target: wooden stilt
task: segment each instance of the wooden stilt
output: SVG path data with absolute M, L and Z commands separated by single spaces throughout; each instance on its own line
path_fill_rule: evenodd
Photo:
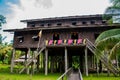
M 27 73 L 27 65 L 26 67 L 27 61 L 27 51 L 25 51 L 25 58 L 24 62 L 25 60 L 24 64 L 26 73 Z
M 11 73 L 13 73 L 14 62 L 15 52 L 15 47 L 13 50 L 11 62 Z
M 27 52 L 28 56 L 28 60 L 27 60 L 29 63 L 30 59 L 30 53 L 31 49 L 29 47 L 28 50 L 28 54 Z M 27 74 L 29 74 L 29 66 L 25 68 L 27 68 Z
M 118 56 L 116 53 L 116 61 L 117 69 L 119 69 L 119 65 Z
M 93 67 L 95 70 L 95 62 L 96 60 L 94 55 L 93 56 L 94 58 Z
M 53 73 L 54 66 L 53 61 L 54 63 L 53 56 L 51 56 L 51 57 L 51 73 Z
M 45 75 L 49 74 L 48 73 L 48 49 L 45 49 Z
M 35 71 L 36 62 L 35 59 L 36 61 L 35 56 L 35 55 L 38 53 L 34 52 L 33 55 L 33 75 Z
M 34 57 L 35 55 L 33 51 L 32 56 L 32 61 L 33 59 L 31 67 L 32 69 L 32 71 L 31 71 L 33 75 L 34 73 Z
M 85 47 L 85 73 L 87 77 L 88 75 L 88 60 L 87 51 L 87 47 Z
M 92 69 L 94 69 L 94 56 L 92 54 Z
M 98 59 L 96 59 L 96 67 L 98 77 L 99 75 L 99 68 L 97 67 L 99 67 L 98 63 Z
M 67 53 L 67 48 L 65 46 L 65 71 L 67 71 L 68 67 L 68 61 L 67 56 L 68 58 Z
M 37 60 L 37 71 L 39 71 L 40 59 L 40 55 L 38 55 Z

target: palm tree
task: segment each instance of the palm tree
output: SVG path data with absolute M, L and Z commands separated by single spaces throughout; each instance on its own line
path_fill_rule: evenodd
M 112 21 L 117 21 L 117 23 L 120 23 L 120 18 L 118 16 L 120 16 L 120 0 L 111 0 L 109 1 L 113 4 L 107 8 L 105 12 L 105 16 L 111 16 L 114 17 L 109 19 L 109 23 L 114 23 Z M 106 14 L 107 14 L 108 15 L 106 15 Z M 117 20 L 116 18 L 117 17 Z M 115 20 L 113 20 L 113 19 L 114 19 Z
M 101 52 L 102 53 L 98 55 L 104 55 L 102 54 L 106 55 L 108 60 L 112 60 L 111 59 L 115 60 L 116 59 L 116 55 L 120 54 L 119 52 L 120 52 L 119 48 L 120 50 L 120 29 L 111 29 L 113 30 L 109 30 L 104 32 L 99 35 L 95 42 L 95 44 L 98 50 L 99 49 Z

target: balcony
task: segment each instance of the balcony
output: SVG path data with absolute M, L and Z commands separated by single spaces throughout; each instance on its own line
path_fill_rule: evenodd
M 85 39 L 68 39 L 60 40 L 62 39 L 58 40 L 46 40 L 45 43 L 46 46 L 84 46 L 86 41 Z

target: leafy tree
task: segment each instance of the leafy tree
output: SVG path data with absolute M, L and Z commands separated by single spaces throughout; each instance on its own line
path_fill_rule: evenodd
M 0 62 L 1 60 L 4 64 L 4 61 L 7 56 L 7 52 L 11 50 L 13 48 L 11 46 L 6 44 L 7 43 L 3 44 L 2 41 L 2 36 L 0 32 Z M 6 18 L 2 15 L 0 15 L 0 31 L 2 28 L 2 24 L 6 23 Z
M 1 44 L 0 47 L 0 61 L 2 61 L 2 63 L 5 63 L 5 60 L 9 61 L 10 56 L 12 52 L 12 44 L 3 43 L 5 44 Z
M 6 18 L 4 16 L 0 15 L 0 29 L 2 25 L 2 24 L 6 23 Z

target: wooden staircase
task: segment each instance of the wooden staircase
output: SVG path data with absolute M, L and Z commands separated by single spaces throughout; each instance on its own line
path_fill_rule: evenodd
M 86 40 L 86 45 L 89 50 L 100 60 L 101 60 L 101 61 L 109 71 L 110 71 L 116 76 L 118 76 L 119 72 L 119 71 L 115 65 L 114 66 L 110 60 L 108 60 L 107 56 L 104 55 L 106 54 L 101 54 L 100 50 L 96 48 L 94 44 L 90 41 L 87 39 Z
M 26 66 L 23 69 L 21 69 L 19 73 L 22 73 L 26 69 L 26 67 L 29 67 L 29 65 L 34 61 L 35 58 L 37 58 L 38 55 L 40 55 L 40 53 L 47 47 L 43 47 L 39 50 L 39 52 L 36 51 L 36 52 L 32 53 L 37 55 L 34 56 L 35 57 L 29 60 L 28 58 L 28 60 Z M 36 53 L 37 52 L 37 53 Z
M 34 58 L 35 59 L 39 56 L 37 55 L 41 55 L 40 54 L 46 47 L 43 42 L 42 46 L 43 44 L 43 47 L 41 49 L 39 45 L 40 45 L 40 43 L 42 34 L 42 30 L 40 30 L 39 34 L 38 32 L 39 39 L 36 51 L 34 51 L 33 55 L 35 56 L 31 59 L 28 59 L 28 60 L 25 66 L 23 66 L 25 67 L 21 69 L 19 73 L 21 73 L 28 67 L 29 67 L 32 62 L 34 62 Z

